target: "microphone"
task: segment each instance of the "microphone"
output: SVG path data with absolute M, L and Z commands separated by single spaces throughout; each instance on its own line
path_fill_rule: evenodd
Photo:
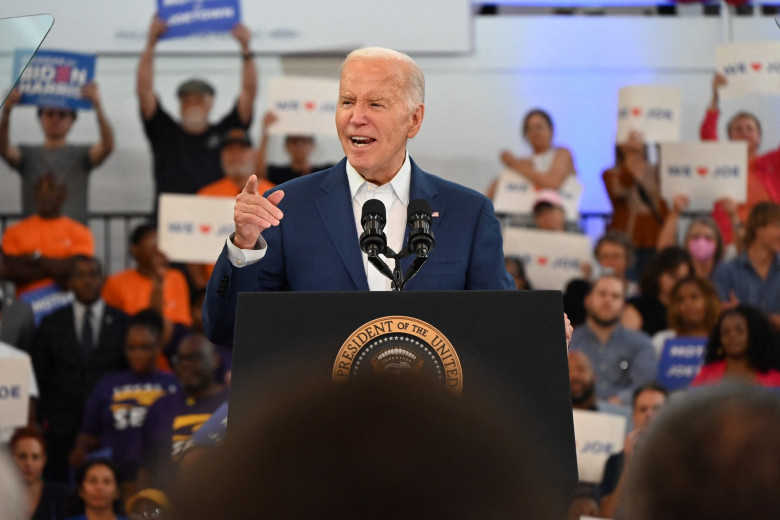
M 364 230 L 360 237 L 360 249 L 370 257 L 375 257 L 385 252 L 387 244 L 387 238 L 383 231 L 386 223 L 386 210 L 384 205 L 380 199 L 369 199 L 364 204 L 362 208 L 361 224 Z
M 435 245 L 435 238 L 431 230 L 431 223 L 432 221 L 430 205 L 423 198 L 410 201 L 407 211 L 408 224 L 411 229 L 408 244 L 408 249 L 410 253 L 414 253 L 421 258 L 427 258 L 429 252 L 433 250 Z

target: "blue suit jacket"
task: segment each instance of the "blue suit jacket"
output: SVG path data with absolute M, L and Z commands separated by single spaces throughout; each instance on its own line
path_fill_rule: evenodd
M 263 231 L 263 236 L 268 245 L 268 251 L 262 261 L 239 269 L 230 264 L 224 247 L 208 283 L 203 310 L 204 329 L 209 338 L 217 344 L 232 344 L 237 296 L 239 292 L 256 291 L 369 291 L 357 234 L 344 159 L 332 168 L 284 183 L 285 196 L 278 207 L 285 213 L 280 225 Z M 515 289 L 514 284 L 505 267 L 500 227 L 489 199 L 472 190 L 422 171 L 411 161 L 410 200 L 425 199 L 438 216 L 433 218 L 432 229 L 436 239 L 435 247 L 421 270 L 406 286 L 406 290 L 492 290 Z M 411 260 L 407 259 L 402 264 L 404 273 Z

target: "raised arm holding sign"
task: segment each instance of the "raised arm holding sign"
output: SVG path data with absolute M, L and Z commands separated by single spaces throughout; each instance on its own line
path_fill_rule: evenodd
M 208 122 L 215 94 L 213 86 L 206 81 L 193 78 L 182 83 L 176 92 L 180 102 L 180 121 L 175 121 L 162 107 L 154 90 L 153 71 L 154 54 L 157 43 L 170 29 L 163 20 L 155 16 L 150 25 L 148 41 L 138 65 L 136 90 L 139 101 L 144 129 L 153 151 L 156 193 L 195 193 L 201 188 L 223 177 L 220 161 L 220 139 L 228 130 L 239 127 L 247 129 L 251 122 L 257 88 L 257 73 L 250 47 L 251 32 L 242 24 L 234 25 L 231 32 L 241 48 L 241 88 L 235 107 L 216 124 Z

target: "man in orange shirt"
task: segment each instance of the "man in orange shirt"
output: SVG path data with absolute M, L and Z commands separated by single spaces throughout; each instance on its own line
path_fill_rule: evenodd
M 136 268 L 124 270 L 109 277 L 103 288 L 103 298 L 106 303 L 123 311 L 129 315 L 133 315 L 144 309 L 151 308 L 160 313 L 164 319 L 164 330 L 163 343 L 167 344 L 171 337 L 174 323 L 190 326 L 192 322 L 189 300 L 189 290 L 185 276 L 179 270 L 168 268 L 168 260 L 157 246 L 157 229 L 150 224 L 142 224 L 132 232 L 130 242 L 130 251 L 136 262 Z M 164 362 L 161 368 L 168 368 Z
M 2 240 L 2 249 L 5 260 L 0 268 L 0 277 L 16 284 L 17 296 L 32 305 L 37 323 L 43 316 L 67 304 L 70 298 L 64 288 L 64 284 L 73 266 L 73 258 L 77 255 L 94 256 L 94 242 L 91 232 L 87 227 L 68 217 L 62 216 L 61 211 L 67 196 L 64 181 L 53 174 L 46 174 L 38 179 L 34 186 L 35 214 L 7 228 Z
M 255 167 L 255 152 L 246 130 L 242 128 L 233 128 L 226 133 L 222 139 L 221 164 L 224 178 L 214 182 L 198 190 L 197 195 L 228 197 L 234 198 L 242 191 Z M 214 266 L 213 264 L 187 264 L 188 272 L 194 286 L 198 288 L 205 288 Z M 276 185 L 265 179 L 259 179 L 258 193 L 264 193 Z
M 206 186 L 197 191 L 198 195 L 233 197 L 237 196 L 243 189 L 249 178 L 254 173 L 255 163 L 255 153 L 250 139 L 245 129 L 241 128 L 233 128 L 223 136 L 220 159 L 222 170 L 225 177 Z M 263 193 L 276 185 L 262 178 L 258 187 L 258 192 Z

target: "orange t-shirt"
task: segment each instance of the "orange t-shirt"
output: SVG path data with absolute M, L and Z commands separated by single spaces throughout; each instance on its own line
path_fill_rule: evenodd
M 104 285 L 102 295 L 106 303 L 123 311 L 129 315 L 133 315 L 149 307 L 153 285 L 152 280 L 142 275 L 135 269 L 128 269 L 108 277 Z M 170 321 L 190 326 L 192 323 L 192 318 L 190 310 L 189 291 L 185 277 L 180 271 L 173 269 L 167 269 L 163 281 L 163 316 Z
M 7 228 L 2 239 L 2 249 L 4 254 L 11 256 L 31 255 L 38 250 L 42 257 L 58 259 L 64 259 L 76 255 L 94 256 L 94 241 L 91 231 L 84 225 L 68 217 L 63 216 L 49 219 L 44 219 L 37 215 L 33 215 Z M 53 279 L 46 279 L 19 286 L 16 294 L 21 294 L 28 291 L 52 283 Z
M 226 177 L 210 184 L 209 184 L 197 191 L 197 195 L 232 197 L 237 196 L 243 189 L 243 187 L 239 187 L 230 179 Z M 258 189 L 258 193 L 262 194 L 276 185 L 265 179 L 259 179 Z

